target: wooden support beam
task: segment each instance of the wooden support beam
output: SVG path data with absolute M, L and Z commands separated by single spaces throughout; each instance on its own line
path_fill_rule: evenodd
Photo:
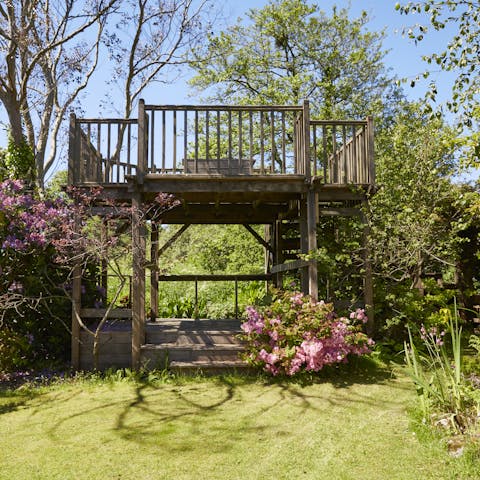
M 151 228 L 150 263 L 152 266 L 150 273 L 150 300 L 151 310 L 150 315 L 152 321 L 155 321 L 158 316 L 158 260 L 159 258 L 158 241 L 159 234 L 158 229 L 158 225 L 155 221 L 151 223 Z
M 251 226 L 247 224 L 243 224 L 243 225 L 262 246 L 268 251 L 272 253 L 273 253 L 273 251 L 272 246 L 261 237 Z
M 71 365 L 74 370 L 78 370 L 80 367 L 80 325 L 76 315 L 80 315 L 81 307 L 81 289 L 82 269 L 80 264 L 75 265 L 73 270 L 72 293 L 72 307 L 71 330 Z
M 362 213 L 362 219 L 364 223 L 363 237 L 364 257 L 364 296 L 365 310 L 368 318 L 367 327 L 367 334 L 372 335 L 375 329 L 374 306 L 374 296 L 373 275 L 371 259 L 371 253 L 369 245 L 370 229 L 366 216 Z
M 143 99 L 140 98 L 138 106 L 138 152 L 138 163 L 136 173 L 136 180 L 139 185 L 142 185 L 144 181 L 144 177 L 147 172 L 148 161 L 147 156 L 148 149 L 147 144 L 147 133 L 148 128 L 146 120 L 145 107 L 145 103 Z
M 140 367 L 140 359 L 141 347 L 145 341 L 145 265 L 146 243 L 145 239 L 146 235 L 145 220 L 141 211 L 142 199 L 140 192 L 135 192 L 132 197 L 132 268 L 133 274 L 132 279 L 133 283 L 132 288 L 132 368 L 137 369 Z
M 335 207 L 323 207 L 318 209 L 319 216 L 361 216 L 362 214 L 361 210 L 357 208 Z
M 180 274 L 176 275 L 159 275 L 159 282 L 180 281 L 246 281 L 267 280 L 271 279 L 271 274 Z
M 283 264 L 284 260 L 283 251 L 283 244 L 284 240 L 282 236 L 282 220 L 277 220 L 274 225 L 274 230 L 275 252 L 273 261 L 274 265 L 279 265 Z M 283 276 L 281 271 L 277 271 L 275 277 L 275 284 L 276 288 L 283 288 Z M 271 272 L 274 267 L 272 265 Z
M 81 309 L 81 293 L 82 271 L 82 267 L 80 263 L 76 263 L 73 268 L 72 287 L 72 301 L 71 324 L 71 365 L 74 370 L 78 370 L 80 367 L 80 332 L 81 328 L 78 319 Z M 78 232 L 80 228 L 80 219 L 77 213 L 74 219 L 74 226 L 75 232 Z
M 159 250 L 158 248 L 157 257 L 157 263 L 153 265 L 157 267 L 158 261 L 158 257 L 159 257 L 183 234 L 190 225 L 191 224 L 185 224 L 163 245 Z M 157 239 L 158 241 L 158 236 Z
M 299 211 L 300 215 L 299 219 L 300 235 L 300 249 L 302 254 L 308 254 L 309 249 L 308 236 L 307 204 L 305 198 L 300 199 L 300 206 Z M 301 290 L 305 295 L 309 294 L 308 265 L 307 263 L 301 271 Z
M 317 211 L 318 205 L 318 199 L 315 192 L 312 188 L 307 194 L 307 218 L 308 240 L 308 252 L 314 252 L 317 248 L 317 221 L 318 215 Z M 311 261 L 308 268 L 309 294 L 313 301 L 318 301 L 318 280 L 317 261 Z
M 271 268 L 271 273 L 274 274 L 308 267 L 312 262 L 313 261 L 301 260 L 297 260 L 290 262 L 277 265 L 276 265 Z

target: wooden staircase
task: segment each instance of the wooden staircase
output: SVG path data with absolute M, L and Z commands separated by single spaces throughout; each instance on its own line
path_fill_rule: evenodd
M 178 319 L 159 319 L 155 322 L 149 322 L 146 329 L 146 342 L 141 348 L 141 362 L 148 368 L 167 368 L 174 371 L 190 372 L 201 371 L 215 373 L 231 369 L 247 369 L 249 365 L 238 357 L 244 351 L 244 347 L 237 337 L 240 331 L 240 320 L 200 320 Z

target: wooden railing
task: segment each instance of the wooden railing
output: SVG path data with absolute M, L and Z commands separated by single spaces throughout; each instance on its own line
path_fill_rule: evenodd
M 72 114 L 70 122 L 69 167 L 69 184 L 74 185 L 86 183 L 111 184 L 125 183 L 127 175 L 136 174 L 138 165 L 138 132 L 136 119 L 78 119 Z
M 146 105 L 140 100 L 138 119 L 78 119 L 72 114 L 70 124 L 69 184 L 95 183 L 104 184 L 125 184 L 129 175 L 136 175 L 140 184 L 146 174 L 177 175 L 243 176 L 260 175 L 299 175 L 318 178 L 324 184 L 373 184 L 375 176 L 373 158 L 373 125 L 370 118 L 364 121 L 328 121 L 310 120 L 308 101 L 301 106 L 166 106 Z
M 370 185 L 375 183 L 375 174 L 373 156 L 373 122 L 370 116 L 366 121 L 329 121 L 311 120 L 310 125 L 310 139 L 311 155 L 310 153 L 312 175 L 321 179 L 322 183 L 329 184 L 356 184 Z
M 146 170 L 150 173 L 173 174 L 241 175 L 292 174 L 301 173 L 303 169 L 297 149 L 298 143 L 297 119 L 302 116 L 302 108 L 286 106 L 165 106 L 145 105 L 144 110 L 146 118 L 148 144 Z

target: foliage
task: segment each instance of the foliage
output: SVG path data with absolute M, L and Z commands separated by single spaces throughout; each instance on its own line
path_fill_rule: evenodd
M 0 180 L 4 180 L 8 178 L 13 179 L 17 179 L 28 180 L 31 184 L 35 179 L 34 157 L 32 149 L 24 138 L 16 144 L 10 134 L 9 135 L 7 148 L 6 148 L 3 159 L 0 162 Z
M 338 318 L 334 312 L 332 304 L 326 304 L 322 301 L 315 302 L 297 292 L 284 292 L 278 294 L 271 305 L 262 309 L 247 307 L 247 319 L 241 326 L 244 333 L 242 337 L 247 343 L 246 360 L 275 376 L 280 374 L 292 376 L 302 372 L 317 372 L 327 365 L 347 362 L 348 355 L 362 355 L 370 352 L 370 346 L 374 343 L 361 332 L 361 324 L 366 323 L 367 318 L 363 310 L 358 309 L 350 314 L 349 318 Z
M 405 344 L 405 357 L 409 373 L 416 386 L 424 418 L 432 420 L 435 425 L 442 426 L 457 432 L 465 433 L 474 425 L 478 418 L 480 411 L 480 390 L 472 384 L 470 380 L 465 377 L 462 362 L 462 329 L 459 325 L 457 311 L 453 315 L 447 310 L 449 318 L 448 329 L 449 337 L 449 350 L 445 344 L 446 336 L 445 331 L 434 327 L 427 330 L 423 325 L 420 329 L 420 336 L 426 353 L 422 354 L 415 344 L 409 328 L 409 342 Z
M 299 104 L 305 97 L 311 100 L 315 115 L 324 118 L 356 117 L 379 111 L 386 98 L 393 94 L 382 61 L 385 53 L 381 46 L 383 33 L 369 32 L 366 28 L 368 17 L 364 11 L 359 18 L 349 19 L 348 10 L 338 10 L 334 6 L 330 16 L 305 0 L 273 0 L 261 9 L 252 9 L 235 25 L 218 34 L 211 34 L 205 46 L 194 51 L 191 65 L 197 73 L 190 83 L 199 90 L 213 89 L 213 99 L 244 104 Z
M 69 208 L 63 200 L 55 199 L 40 200 L 18 180 L 6 180 L 0 184 L 0 292 L 0 327 L 1 333 L 0 340 L 3 357 L 2 367 L 17 366 L 51 360 L 65 354 L 67 331 L 58 319 L 65 319 L 69 304 L 64 295 L 62 286 L 66 280 L 67 273 L 58 262 L 58 249 L 71 239 L 72 217 Z
M 61 149 L 59 139 L 64 133 L 64 121 L 70 109 L 82 110 L 81 99 L 97 69 L 100 60 L 110 68 L 110 78 L 121 91 L 112 102 L 112 108 L 121 109 L 128 118 L 142 90 L 153 81 L 163 80 L 166 84 L 172 80 L 163 73 L 174 73 L 185 60 L 183 56 L 190 46 L 201 40 L 204 29 L 210 27 L 203 15 L 211 0 L 173 0 L 166 2 L 123 0 L 90 0 L 86 2 L 74 2 L 70 0 L 52 0 L 47 2 L 26 2 L 12 1 L 0 3 L 0 101 L 6 112 L 14 144 L 20 148 L 25 140 L 35 153 L 35 162 L 29 169 L 36 167 L 36 176 L 39 186 L 43 188 L 47 173 L 52 169 Z
M 416 42 L 421 42 L 429 33 L 429 27 L 436 31 L 454 31 L 445 48 L 423 58 L 431 67 L 422 75 L 428 79 L 437 67 L 448 72 L 454 72 L 455 78 L 452 88 L 451 97 L 446 104 L 448 110 L 455 114 L 460 114 L 459 125 L 467 127 L 469 134 L 465 141 L 469 151 L 468 164 L 480 162 L 480 137 L 477 129 L 480 118 L 479 100 L 480 78 L 480 59 L 479 55 L 480 47 L 480 3 L 475 0 L 424 0 L 408 2 L 404 5 L 396 4 L 396 9 L 403 14 L 423 14 L 427 19 L 426 23 L 417 24 L 407 30 L 408 36 Z M 438 90 L 437 82 L 432 79 L 427 97 L 432 103 L 436 101 Z

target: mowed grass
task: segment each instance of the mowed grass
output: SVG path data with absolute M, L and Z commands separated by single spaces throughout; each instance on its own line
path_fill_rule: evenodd
M 373 372 L 350 372 L 305 385 L 288 382 L 273 382 L 232 376 L 204 379 L 143 382 L 130 380 L 102 381 L 85 380 L 28 391 L 4 392 L 0 395 L 0 478 L 9 480 L 36 479 L 224 479 L 405 479 L 480 478 L 480 470 L 471 465 L 466 469 L 463 460 L 449 457 L 440 442 L 420 442 L 410 428 L 406 410 L 414 395 L 410 382 L 403 376 L 394 378 L 387 369 L 377 369 Z

